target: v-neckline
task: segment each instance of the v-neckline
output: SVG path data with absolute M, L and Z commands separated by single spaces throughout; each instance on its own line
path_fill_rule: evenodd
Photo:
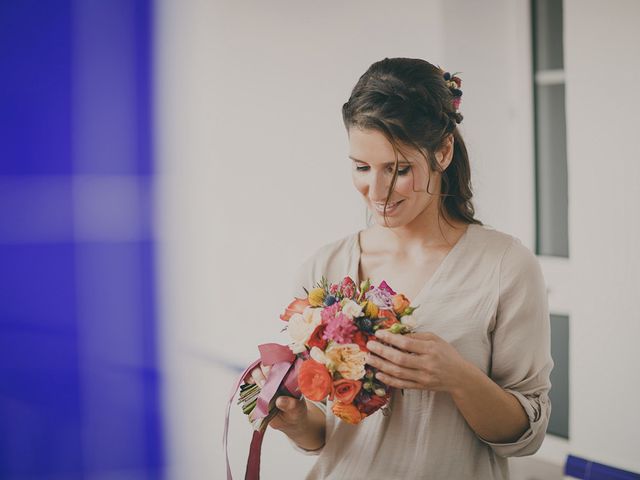
M 469 231 L 475 225 L 471 223 L 453 246 L 445 256 L 429 279 L 426 282 L 419 291 L 414 298 L 410 299 L 413 303 L 428 291 L 440 275 L 445 268 L 447 264 L 458 250 L 460 250 L 462 244 L 465 243 L 469 235 Z M 360 285 L 362 281 L 360 278 L 360 266 L 362 251 L 360 241 L 360 234 L 362 230 L 355 232 L 354 247 L 355 267 L 352 266 L 353 278 L 357 279 L 356 285 Z

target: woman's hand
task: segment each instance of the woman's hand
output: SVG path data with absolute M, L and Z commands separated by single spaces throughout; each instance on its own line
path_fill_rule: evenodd
M 380 371 L 375 375 L 379 380 L 393 387 L 402 388 L 442 391 L 453 393 L 464 385 L 464 376 L 468 369 L 468 363 L 453 346 L 433 333 L 394 334 L 383 330 L 378 330 L 375 335 L 381 342 L 371 341 L 366 344 L 370 352 L 366 362 Z
M 306 420 L 307 414 L 307 409 L 306 402 L 301 399 L 299 400 L 292 397 L 281 396 L 276 399 L 276 406 L 280 411 L 269 423 L 270 426 L 286 433 L 297 428 Z M 261 387 L 264 386 L 271 367 L 262 364 L 255 368 L 246 376 L 244 381 L 251 384 L 257 384 Z

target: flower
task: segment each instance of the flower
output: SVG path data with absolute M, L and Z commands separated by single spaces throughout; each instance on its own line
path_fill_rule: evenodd
M 362 306 L 357 303 L 353 300 L 347 299 L 342 306 L 342 311 L 343 313 L 355 318 L 363 315 L 363 310 Z
M 354 380 L 358 380 L 364 376 L 365 372 L 365 362 L 366 356 L 357 344 L 343 344 L 331 343 L 325 352 L 328 361 L 327 366 L 330 370 L 338 372 L 344 378 Z
M 325 290 L 319 287 L 311 290 L 308 295 L 308 300 L 311 306 L 317 307 L 322 306 L 324 301 L 325 295 Z
M 311 358 L 317 362 L 324 365 L 328 362 L 328 360 L 324 353 L 321 349 L 316 346 L 312 347 L 309 353 L 310 357 Z
M 363 400 L 357 404 L 359 410 L 365 417 L 376 411 L 387 403 L 390 396 L 388 392 L 385 396 L 372 395 L 362 396 Z
M 340 304 L 336 302 L 329 306 L 322 309 L 321 313 L 322 323 L 327 324 L 332 321 L 335 316 L 340 310 Z
M 292 341 L 289 345 L 290 348 L 294 354 L 303 353 L 306 349 L 306 344 L 315 329 L 321 322 L 321 309 L 310 307 L 306 307 L 302 314 L 298 313 L 294 313 L 289 320 L 287 330 Z
M 340 291 L 344 298 L 352 298 L 356 290 L 356 286 L 353 280 L 347 275 L 343 280 L 340 285 Z
M 405 295 L 401 294 L 397 294 L 392 297 L 392 303 L 394 312 L 399 315 L 403 313 L 406 309 L 406 308 L 410 306 L 410 302 Z
M 342 313 L 338 313 L 327 323 L 323 338 L 334 341 L 341 344 L 347 344 L 352 342 L 353 335 L 357 332 L 357 327 L 354 323 L 351 317 Z
M 392 296 L 396 294 L 396 292 L 385 282 L 387 281 L 382 281 L 378 287 L 378 289 L 379 289 L 386 292 L 390 295 Z
M 399 322 L 396 316 L 393 311 L 389 310 L 380 310 L 379 314 L 379 318 L 385 319 L 380 323 L 381 328 L 390 328 L 394 324 Z
M 357 380 L 345 379 L 341 379 L 333 382 L 333 396 L 340 402 L 344 404 L 352 403 L 356 396 L 360 391 L 362 386 L 361 382 Z
M 290 303 L 286 308 L 284 312 L 280 315 L 280 319 L 284 321 L 288 321 L 294 313 L 301 313 L 308 305 L 309 307 L 309 302 L 307 298 L 301 298 L 295 297 L 295 300 Z
M 298 373 L 298 379 L 300 390 L 304 396 L 310 400 L 319 401 L 323 400 L 328 396 L 331 391 L 333 386 L 331 376 L 323 364 L 310 359 L 303 362 Z
M 364 309 L 365 315 L 369 317 L 374 318 L 378 317 L 379 310 L 378 306 L 374 303 L 370 301 L 366 301 L 364 305 Z
M 314 329 L 306 343 L 309 348 L 317 347 L 320 349 L 324 350 L 327 344 L 327 340 L 323 336 L 326 325 L 319 324 Z
M 352 404 L 344 404 L 340 402 L 333 403 L 332 410 L 334 415 L 338 417 L 344 421 L 351 424 L 357 424 L 367 415 L 364 415 L 359 411 L 357 407 Z
M 363 332 L 359 330 L 354 334 L 353 338 L 353 342 L 359 346 L 361 351 L 365 352 L 369 351 L 366 345 L 369 339 L 367 335 Z
M 380 308 L 392 308 L 392 300 L 391 302 L 392 295 L 386 290 L 379 287 L 375 287 L 365 293 L 365 298 Z

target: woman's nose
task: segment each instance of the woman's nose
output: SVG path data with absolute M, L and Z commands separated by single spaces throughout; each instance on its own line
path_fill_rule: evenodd
M 382 172 L 377 173 L 373 172 L 370 177 L 369 194 L 371 199 L 378 201 L 383 201 L 387 198 L 388 191 L 390 184 L 390 178 Z

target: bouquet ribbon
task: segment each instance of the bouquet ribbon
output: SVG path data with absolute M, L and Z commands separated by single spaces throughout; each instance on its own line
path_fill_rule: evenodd
M 298 384 L 298 370 L 301 362 L 291 351 L 288 346 L 273 343 L 259 344 L 260 358 L 251 363 L 236 381 L 230 394 L 226 412 L 223 439 L 223 444 L 225 451 L 227 475 L 227 480 L 233 480 L 228 457 L 228 432 L 230 408 L 236 394 L 246 375 L 262 363 L 271 367 L 265 383 L 261 388 L 255 407 L 248 417 L 252 422 L 266 417 L 269 413 L 269 404 L 282 387 L 289 394 L 299 399 L 301 395 Z M 264 431 L 255 430 L 252 438 L 245 476 L 245 480 L 259 480 L 261 447 Z

